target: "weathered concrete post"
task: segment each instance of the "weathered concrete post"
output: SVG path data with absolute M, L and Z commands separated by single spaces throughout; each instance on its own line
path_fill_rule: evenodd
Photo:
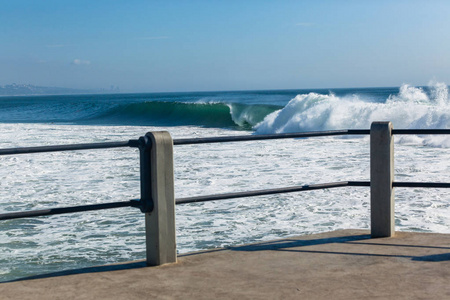
M 141 187 L 141 211 L 145 212 L 146 242 L 146 251 L 147 265 L 154 266 L 177 262 L 176 249 L 175 214 L 174 180 L 173 161 L 173 140 L 168 132 L 150 132 L 140 139 Z
M 394 236 L 395 231 L 394 206 L 394 191 L 393 187 L 394 173 L 394 142 L 392 134 L 393 127 L 391 122 L 373 122 L 371 126 L 370 137 L 370 169 L 371 177 L 370 181 L 371 193 L 371 238 L 382 237 L 389 237 Z

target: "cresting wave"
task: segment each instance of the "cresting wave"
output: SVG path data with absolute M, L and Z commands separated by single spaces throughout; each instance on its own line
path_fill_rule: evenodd
M 424 89 L 405 84 L 400 87 L 398 94 L 389 95 L 384 101 L 377 102 L 358 94 L 343 96 L 339 97 L 332 93 L 327 94 L 311 93 L 298 95 L 289 101 L 284 107 L 279 105 L 212 102 L 180 102 L 150 101 L 122 104 L 85 118 L 78 119 L 76 123 L 89 123 L 131 125 L 150 125 L 169 126 L 192 125 L 207 127 L 234 128 L 253 130 L 258 134 L 328 130 L 340 129 L 369 128 L 373 121 L 391 120 L 397 128 L 435 128 L 448 129 L 450 124 L 450 103 L 447 86 L 443 83 L 435 83 Z
M 61 100 L 56 103 L 49 101 L 36 101 L 42 99 L 38 99 L 34 102 L 30 100 L 24 103 L 18 101 L 0 102 L 0 122 L 7 123 L 55 123 L 89 125 L 173 126 L 192 125 L 213 128 L 227 128 L 251 130 L 257 124 L 263 121 L 266 116 L 273 112 L 282 108 L 283 106 L 267 104 L 252 104 L 209 102 L 198 102 L 153 101 L 109 103 L 105 101 L 69 101 Z
M 367 129 L 373 121 L 391 120 L 396 128 L 449 128 L 450 118 L 450 104 L 447 86 L 443 83 L 433 83 L 429 87 L 421 88 L 410 86 L 406 84 L 402 85 L 399 90 L 391 88 L 376 88 L 335 90 L 336 94 L 322 90 L 298 92 L 276 91 L 250 92 L 221 92 L 205 95 L 200 93 L 91 95 L 77 96 L 60 96 L 5 98 L 0 101 L 0 123 L 49 123 L 93 125 L 177 126 L 190 125 L 213 128 L 238 129 L 252 130 L 258 134 L 328 130 L 353 128 Z
M 137 125 L 179 126 L 182 125 L 194 125 L 208 127 L 228 128 L 237 127 L 244 129 L 250 129 L 257 124 L 263 121 L 266 116 L 280 108 L 279 106 L 273 105 L 250 105 L 235 103 L 201 103 L 173 102 L 153 101 L 151 102 L 133 103 L 120 105 L 101 114 L 90 118 L 89 121 L 95 121 L 106 124 Z
M 395 128 L 414 129 L 424 129 L 428 128 L 439 129 L 450 129 L 450 103 L 447 85 L 440 83 L 435 83 L 426 89 L 414 87 L 405 84 L 401 86 L 398 95 L 390 95 L 384 103 L 375 103 L 356 95 L 344 97 L 338 97 L 331 93 L 327 95 L 312 93 L 298 95 L 283 108 L 268 115 L 263 121 L 254 127 L 255 132 L 259 134 L 344 129 L 360 129 L 369 128 L 372 121 L 392 121 Z M 450 147 L 450 140 L 446 138 L 441 138 L 440 146 Z

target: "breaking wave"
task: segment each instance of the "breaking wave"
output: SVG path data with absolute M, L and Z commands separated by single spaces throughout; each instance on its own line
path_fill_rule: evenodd
M 401 86 L 398 94 L 389 96 L 384 103 L 376 103 L 366 100 L 362 97 L 355 95 L 344 97 L 338 97 L 331 93 L 327 95 L 314 93 L 296 95 L 285 107 L 270 114 L 263 121 L 254 127 L 255 132 L 259 134 L 345 129 L 368 129 L 373 121 L 391 121 L 396 128 L 409 129 L 450 129 L 450 103 L 447 84 L 441 83 L 434 83 L 425 89 L 404 84 Z M 415 137 L 415 142 L 419 141 L 428 145 L 435 146 L 450 147 L 450 138 L 446 137 L 420 138 Z M 400 138 L 400 141 L 411 142 L 409 138 Z
M 357 95 L 338 97 L 331 93 L 327 95 L 313 93 L 297 95 L 285 107 L 270 114 L 263 121 L 254 127 L 256 133 L 261 134 L 342 129 L 368 129 L 372 121 L 391 121 L 396 128 L 409 129 L 446 129 L 450 128 L 450 104 L 447 85 L 440 83 L 435 83 L 425 89 L 411 86 L 407 84 L 401 85 L 398 95 L 390 95 L 383 104 L 371 102 Z M 444 145 L 450 144 L 449 138 L 441 140 Z
M 194 125 L 208 127 L 228 128 L 235 127 L 251 130 L 253 126 L 263 121 L 266 116 L 280 108 L 279 106 L 273 105 L 250 105 L 235 103 L 201 103 L 150 101 L 149 102 L 133 103 L 120 105 L 105 112 L 99 115 L 92 117 L 84 122 L 97 122 L 105 124 L 136 125 L 178 126 L 183 125 Z

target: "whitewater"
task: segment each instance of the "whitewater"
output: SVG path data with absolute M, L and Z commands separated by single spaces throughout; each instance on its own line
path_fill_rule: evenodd
M 397 88 L 181 93 L 16 97 L 0 97 L 0 148 L 128 140 L 135 139 L 149 131 L 167 130 L 175 138 L 260 134 L 345 129 L 368 129 L 372 121 L 391 121 L 396 129 L 450 128 L 450 103 L 447 84 L 435 82 L 426 87 L 416 87 L 405 84 Z M 369 181 L 369 140 L 367 136 L 352 137 L 332 137 L 182 146 L 175 146 L 175 194 L 177 198 L 211 194 L 348 180 Z M 176 207 L 177 251 L 182 253 L 339 229 L 356 228 L 369 229 L 369 189 L 364 187 L 347 187 L 335 189 L 182 205 Z M 137 209 L 125 208 L 0 222 L 0 282 L 44 273 L 145 258 L 144 217 Z M 0 213 L 128 200 L 139 198 L 139 154 L 135 148 L 61 152 L 0 157 Z M 450 136 L 395 136 L 395 179 L 401 181 L 450 182 Z M 396 188 L 396 230 L 450 233 L 449 192 L 444 189 Z

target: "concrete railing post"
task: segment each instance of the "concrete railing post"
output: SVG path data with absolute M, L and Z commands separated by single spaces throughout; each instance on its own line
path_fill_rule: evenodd
M 392 133 L 393 125 L 389 122 L 373 122 L 371 126 L 370 137 L 370 177 L 371 197 L 371 237 L 389 237 L 394 236 L 395 230 L 394 207 L 394 191 L 393 187 L 394 175 L 394 143 Z
M 154 266 L 177 262 L 176 249 L 175 214 L 174 180 L 173 161 L 173 140 L 168 132 L 150 132 L 140 139 L 141 187 L 141 211 L 145 212 L 146 242 L 146 253 L 147 265 Z

